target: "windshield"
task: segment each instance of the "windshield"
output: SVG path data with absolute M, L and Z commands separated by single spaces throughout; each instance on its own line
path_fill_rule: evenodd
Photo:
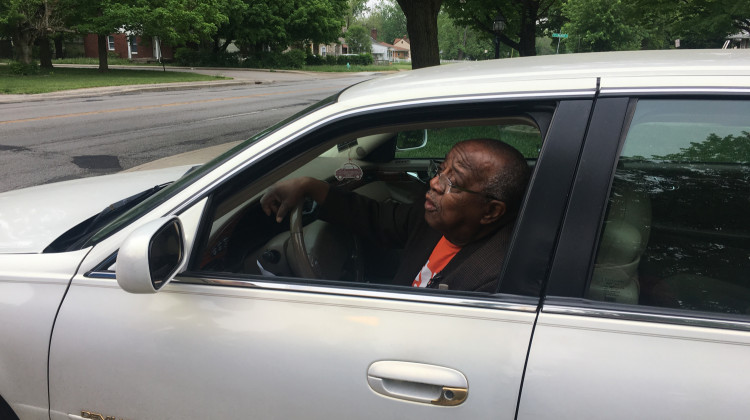
M 81 244 L 81 248 L 95 245 L 138 218 L 153 210 L 206 174 L 222 164 L 253 143 L 263 138 L 285 126 L 317 110 L 336 102 L 338 94 L 329 97 L 270 127 L 201 166 L 191 171 L 158 193 L 151 196 L 118 217 L 92 235 L 87 235 L 85 242 Z

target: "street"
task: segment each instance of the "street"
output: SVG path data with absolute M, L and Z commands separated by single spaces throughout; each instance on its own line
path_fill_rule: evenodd
M 124 93 L 117 89 L 104 90 L 98 95 L 63 94 L 53 98 L 0 104 L 0 192 L 69 179 L 113 173 L 164 157 L 220 144 L 247 139 L 261 130 L 350 85 L 376 76 L 372 74 L 327 74 L 202 70 L 208 74 L 225 74 L 247 84 L 217 84 L 197 89 L 154 91 L 147 90 Z

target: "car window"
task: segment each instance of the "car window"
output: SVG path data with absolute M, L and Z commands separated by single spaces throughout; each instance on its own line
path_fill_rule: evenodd
M 624 303 L 732 314 L 750 314 L 750 189 L 750 102 L 735 100 L 640 100 L 637 105 L 617 166 L 601 231 L 598 250 L 587 295 L 591 299 Z
M 405 238 L 387 238 L 383 243 L 358 235 L 333 223 L 320 220 L 318 204 L 310 201 L 302 210 L 303 235 L 312 276 L 299 267 L 300 252 L 295 250 L 294 235 L 290 235 L 289 217 L 281 224 L 264 214 L 259 203 L 264 191 L 251 182 L 230 181 L 216 192 L 206 216 L 202 238 L 191 261 L 191 270 L 203 272 L 222 272 L 282 281 L 344 282 L 348 285 L 390 287 L 404 256 L 403 248 L 391 244 Z M 384 126 L 378 131 L 368 130 L 364 136 L 346 135 L 335 139 L 335 143 L 318 146 L 318 152 L 294 163 L 298 166 L 280 167 L 264 181 L 266 185 L 279 180 L 306 176 L 325 181 L 338 190 L 352 192 L 385 205 L 414 206 L 424 211 L 425 193 L 429 187 L 431 168 L 459 141 L 474 138 L 502 139 L 515 146 L 533 163 L 541 148 L 542 137 L 534 119 L 525 114 L 482 119 L 481 125 L 472 124 L 471 120 L 428 122 L 398 130 Z M 455 182 L 455 190 L 461 190 L 460 182 Z M 487 261 L 502 261 L 502 258 L 491 258 Z M 413 276 L 419 273 L 418 267 Z

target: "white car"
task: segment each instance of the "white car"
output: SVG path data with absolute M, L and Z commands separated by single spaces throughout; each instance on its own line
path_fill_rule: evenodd
M 750 51 L 680 51 L 674 50 L 532 57 L 441 66 L 393 75 L 355 85 L 270 129 L 200 167 L 128 173 L 17 190 L 0 195 L 0 418 L 41 419 L 474 419 L 745 419 L 750 411 L 746 376 L 750 363 Z M 478 137 L 501 138 L 522 152 L 534 170 L 495 294 L 390 285 L 400 252 L 378 247 L 335 225 L 317 220 L 314 202 L 296 209 L 290 220 L 278 225 L 259 208 L 263 191 L 280 179 L 308 175 L 377 200 L 409 203 L 424 198 L 430 161 L 441 158 L 456 141 Z

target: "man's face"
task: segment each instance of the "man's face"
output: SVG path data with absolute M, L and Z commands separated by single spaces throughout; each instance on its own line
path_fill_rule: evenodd
M 445 235 L 448 240 L 457 245 L 463 245 L 475 239 L 484 226 L 480 221 L 487 210 L 488 199 L 482 195 L 451 188 L 450 194 L 441 185 L 437 176 L 430 180 L 430 190 L 426 193 L 425 210 L 425 219 L 430 226 Z M 487 177 L 499 163 L 496 155 L 489 152 L 478 144 L 470 142 L 463 142 L 455 145 L 447 155 L 441 173 L 449 179 L 452 184 L 474 191 L 483 191 Z

